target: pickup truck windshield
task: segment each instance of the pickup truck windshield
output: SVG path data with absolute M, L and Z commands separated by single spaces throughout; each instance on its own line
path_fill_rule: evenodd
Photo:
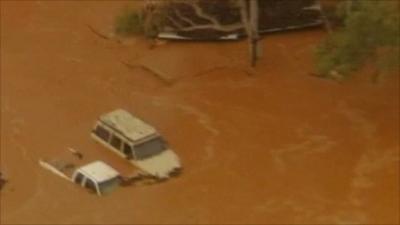
M 119 186 L 120 182 L 120 179 L 117 177 L 111 179 L 100 183 L 99 186 L 101 194 L 104 195 L 111 193 L 115 188 Z
M 164 140 L 160 137 L 156 137 L 147 141 L 134 146 L 136 158 L 140 160 L 142 160 L 154 155 L 156 155 L 160 153 L 166 149 L 166 144 Z

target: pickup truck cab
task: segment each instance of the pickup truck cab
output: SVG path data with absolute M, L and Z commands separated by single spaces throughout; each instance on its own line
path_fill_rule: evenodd
M 83 187 L 85 187 L 93 191 L 99 195 L 103 195 L 111 192 L 114 188 L 118 186 L 120 181 L 119 173 L 114 169 L 110 166 L 101 161 L 95 161 L 77 169 L 74 173 L 72 177 L 72 181 Z
M 48 160 L 44 159 L 40 159 L 39 162 L 40 166 L 67 180 L 86 188 L 91 192 L 95 193 L 100 196 L 107 194 L 114 190 L 120 183 L 121 178 L 119 173 L 113 168 L 102 161 L 93 161 L 89 163 L 84 163 L 83 160 L 76 158 L 74 155 L 70 154 L 70 156 L 66 157 Z
M 94 139 L 118 155 L 128 160 L 140 170 L 143 176 L 148 176 L 157 179 L 166 179 L 179 172 L 181 168 L 181 165 L 178 157 L 172 149 L 167 144 L 161 135 L 157 132 L 155 128 L 151 126 L 124 110 L 119 109 L 103 115 L 97 120 L 93 128 L 91 135 Z

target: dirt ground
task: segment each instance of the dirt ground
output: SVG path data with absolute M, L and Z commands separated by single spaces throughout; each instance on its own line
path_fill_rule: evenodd
M 1 224 L 94 224 L 163 223 L 296 224 L 399 223 L 399 76 L 387 75 L 376 84 L 370 82 L 371 69 L 366 68 L 350 80 L 340 83 L 309 76 L 313 69 L 313 51 L 316 45 L 326 34 L 319 29 L 270 35 L 263 38 L 264 55 L 253 75 L 246 73 L 247 41 L 223 43 L 189 43 L 168 42 L 155 48 L 149 48 L 150 43 L 140 38 L 134 38 L 120 43 L 102 38 L 90 30 L 90 26 L 107 35 L 111 34 L 113 19 L 124 6 L 141 2 L 93 1 L 1 1 L 1 170 L 9 180 L 1 192 Z M 180 157 L 184 167 L 184 173 L 179 177 L 157 185 L 134 187 L 122 187 L 107 197 L 98 197 L 38 167 L 38 159 L 47 154 L 63 151 L 68 147 L 78 149 L 86 155 L 110 161 L 117 166 L 126 167 L 127 163 L 94 142 L 88 134 L 98 116 L 116 108 L 124 108 L 157 127 Z M 162 81 L 145 69 L 138 67 L 129 67 L 120 61 L 142 64 L 173 77 L 173 82 Z

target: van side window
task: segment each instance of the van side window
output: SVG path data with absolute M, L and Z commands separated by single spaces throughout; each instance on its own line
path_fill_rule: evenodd
M 83 177 L 84 176 L 80 173 L 78 173 L 75 178 L 74 182 L 80 185 L 82 181 Z
M 94 133 L 100 138 L 107 142 L 108 142 L 110 135 L 110 133 L 105 128 L 100 125 L 98 125 L 95 130 Z
M 121 139 L 114 135 L 113 135 L 111 139 L 111 143 L 110 144 L 115 148 L 120 151 L 121 149 Z
M 124 143 L 124 146 L 123 151 L 127 158 L 128 159 L 132 159 L 133 157 L 132 149 L 130 145 L 126 143 Z
M 85 187 L 91 190 L 92 191 L 96 192 L 96 187 L 94 182 L 90 179 L 86 179 Z

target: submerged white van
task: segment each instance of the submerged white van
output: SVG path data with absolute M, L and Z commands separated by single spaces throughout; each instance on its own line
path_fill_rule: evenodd
M 97 141 L 120 156 L 127 159 L 134 165 L 141 170 L 144 176 L 149 176 L 158 179 L 166 179 L 178 173 L 181 169 L 180 160 L 173 150 L 169 148 L 169 147 L 161 135 L 157 132 L 155 128 L 147 124 L 138 118 L 133 116 L 128 112 L 122 109 L 119 109 L 102 115 L 96 122 L 92 131 L 91 136 Z

